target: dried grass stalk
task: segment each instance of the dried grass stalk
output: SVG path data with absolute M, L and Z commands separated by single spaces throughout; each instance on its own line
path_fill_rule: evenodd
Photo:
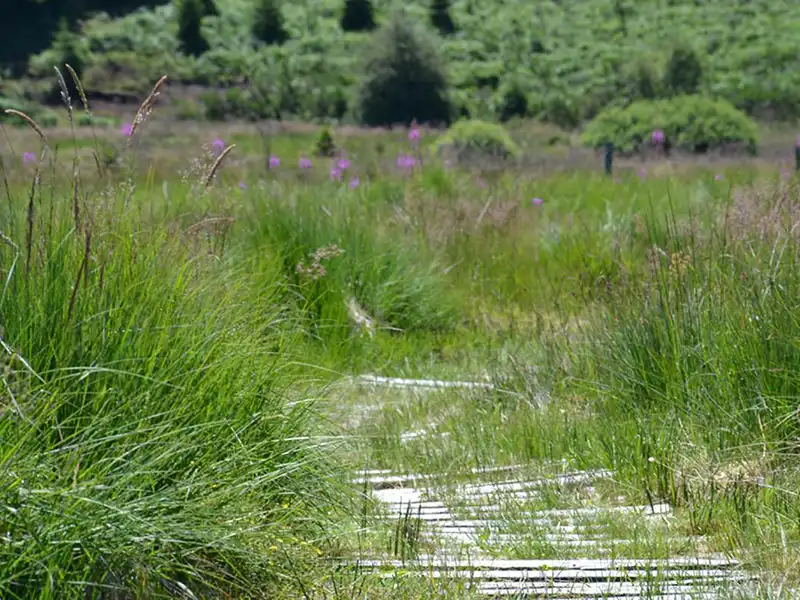
M 211 167 L 203 183 L 205 188 L 208 188 L 211 184 L 217 172 L 226 156 L 236 147 L 234 143 L 223 150 L 217 158 Z
M 132 138 L 140 124 L 142 124 L 147 118 L 151 114 L 153 105 L 160 92 L 161 88 L 167 79 L 167 75 L 163 75 L 158 81 L 149 95 L 140 106 L 132 123 L 130 135 L 129 137 Z
M 43 131 L 39 125 L 30 117 L 26 114 L 20 111 L 13 109 L 6 109 L 5 112 L 7 114 L 16 116 L 24 120 L 37 134 L 45 145 L 49 147 L 49 143 Z
M 54 67 L 56 72 L 61 92 L 61 98 L 67 109 L 70 125 L 74 125 L 73 118 L 73 109 L 70 95 L 63 75 L 58 67 Z
M 69 64 L 65 64 L 66 69 L 68 70 L 74 82 L 79 94 L 82 104 L 87 115 L 91 114 L 87 97 L 82 82 L 74 69 Z

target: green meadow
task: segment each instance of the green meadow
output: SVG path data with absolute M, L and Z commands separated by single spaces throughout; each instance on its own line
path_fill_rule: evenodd
M 683 156 L 619 160 L 611 177 L 602 173 L 602 156 L 574 148 L 569 133 L 548 147 L 552 128 L 527 124 L 509 129 L 523 158 L 445 161 L 432 148 L 440 132 L 422 129 L 420 142 L 409 141 L 408 130 L 332 129 L 333 155 L 318 156 L 317 127 L 267 124 L 197 124 L 177 122 L 157 105 L 129 137 L 112 127 L 0 128 L 0 224 L 2 401 L 0 415 L 0 595 L 4 598 L 377 598 L 464 597 L 466 591 L 414 580 L 392 582 L 343 567 L 336 561 L 397 549 L 397 531 L 383 521 L 352 476 L 365 469 L 454 475 L 476 468 L 521 464 L 535 474 L 563 460 L 578 469 L 613 469 L 614 480 L 597 486 L 598 501 L 668 502 L 674 507 L 678 533 L 658 533 L 626 519 L 601 524 L 633 538 L 621 555 L 661 557 L 677 551 L 732 554 L 774 591 L 796 579 L 800 533 L 798 448 L 800 379 L 800 203 L 789 157 L 697 159 Z M 349 377 L 364 374 L 493 382 L 494 390 L 448 391 L 405 401 L 400 392 L 363 393 L 348 387 Z M 552 557 L 544 540 L 506 544 L 505 557 Z M 437 434 L 406 442 L 400 433 L 433 425 Z M 703 548 L 687 546 L 680 534 L 703 536 Z M 537 507 L 555 506 L 545 495 Z

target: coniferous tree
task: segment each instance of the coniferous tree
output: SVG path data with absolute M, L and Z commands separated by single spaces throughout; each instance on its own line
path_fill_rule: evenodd
M 358 96 L 358 106 L 362 122 L 368 125 L 382 125 L 409 124 L 415 119 L 420 122 L 441 124 L 450 122 L 452 118 L 452 109 L 443 62 L 435 37 L 418 26 L 404 14 L 397 12 L 383 28 L 374 34 L 373 47 L 363 73 Z
M 198 56 L 206 52 L 209 48 L 208 43 L 204 37 L 201 30 L 202 18 L 205 16 L 204 11 L 203 0 L 180 0 L 178 19 L 178 38 L 184 52 L 189 55 Z
M 430 17 L 431 23 L 441 34 L 446 35 L 452 34 L 456 31 L 456 27 L 450 15 L 450 0 L 433 0 L 430 11 Z
M 284 27 L 283 16 L 279 5 L 276 0 L 258 0 L 255 9 L 253 19 L 252 32 L 255 39 L 269 45 L 279 45 L 285 42 L 289 36 Z
M 374 9 L 370 0 L 345 0 L 344 11 L 341 20 L 341 26 L 344 31 L 365 31 L 375 29 Z
M 667 63 L 664 78 L 665 87 L 674 95 L 688 94 L 686 95 L 696 94 L 699 90 L 702 78 L 702 65 L 694 49 L 688 46 L 678 46 L 673 50 Z
M 215 0 L 202 0 L 203 12 L 203 16 L 219 16 L 219 11 L 217 6 Z

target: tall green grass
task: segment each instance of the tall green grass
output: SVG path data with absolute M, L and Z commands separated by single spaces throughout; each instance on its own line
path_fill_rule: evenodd
M 556 344 L 571 363 L 554 366 L 552 372 L 561 372 L 558 394 L 583 398 L 598 421 L 592 431 L 598 453 L 633 488 L 650 500 L 663 498 L 686 510 L 692 532 L 711 535 L 718 547 L 747 553 L 773 567 L 796 562 L 798 540 L 795 517 L 800 507 L 795 490 L 800 476 L 796 463 L 800 405 L 798 292 L 800 245 L 797 235 L 799 198 L 796 183 L 761 184 L 735 189 L 727 206 L 714 207 L 697 216 L 678 219 L 668 212 L 651 220 L 646 270 L 611 291 L 603 313 L 568 344 Z
M 312 546 L 290 543 L 293 536 L 309 540 L 323 530 L 327 512 L 337 504 L 338 492 L 328 479 L 329 469 L 310 437 L 311 403 L 296 401 L 289 387 L 299 383 L 296 369 L 290 368 L 297 334 L 285 301 L 278 269 L 223 251 L 224 230 L 214 229 L 205 213 L 219 198 L 192 188 L 177 189 L 166 199 L 154 185 L 133 191 L 124 181 L 79 187 L 75 205 L 71 188 L 81 181 L 66 178 L 46 161 L 29 196 L 16 193 L 20 188 L 8 185 L 2 213 L 0 320 L 2 327 L 2 407 L 0 411 L 0 595 L 4 598 L 50 598 L 209 597 L 254 597 L 293 572 Z M 250 281 L 258 265 L 259 289 Z

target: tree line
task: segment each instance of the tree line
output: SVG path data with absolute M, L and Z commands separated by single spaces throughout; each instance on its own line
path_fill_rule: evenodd
M 74 28 L 80 19 L 94 12 L 104 12 L 116 17 L 142 7 L 150 7 L 163 4 L 162 0 L 6 0 L 3 3 L 3 14 L 0 20 L 0 69 L 10 69 L 15 75 L 24 72 L 29 57 L 44 50 L 51 44 L 56 32 L 63 26 Z

